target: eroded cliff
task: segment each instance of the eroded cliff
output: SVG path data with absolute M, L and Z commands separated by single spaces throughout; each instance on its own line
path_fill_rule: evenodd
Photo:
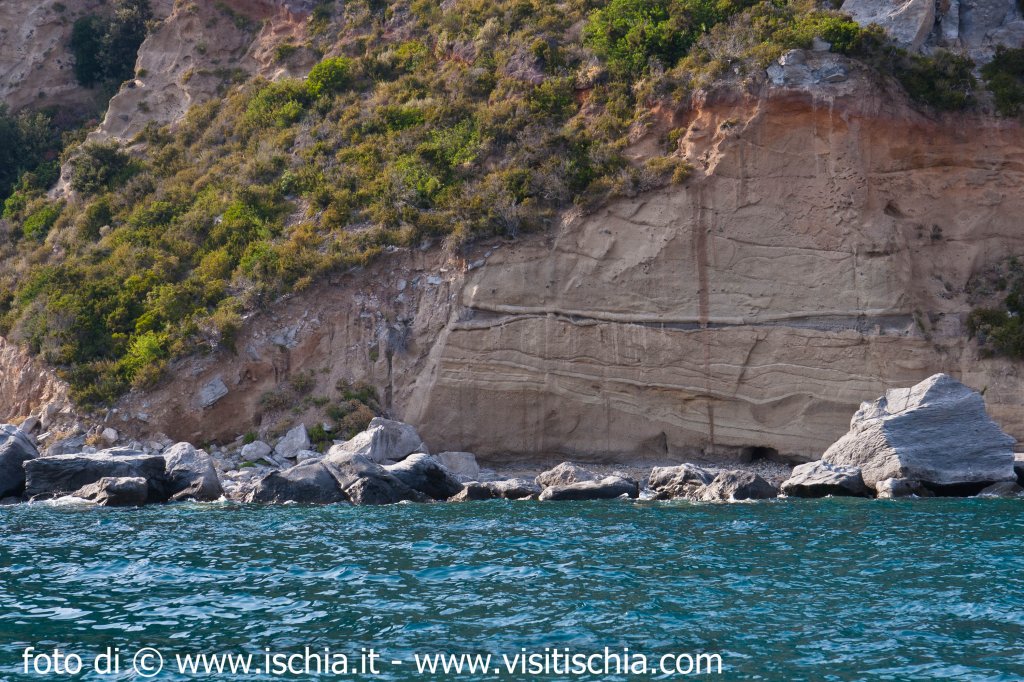
M 368 269 L 334 277 L 247 321 L 237 351 L 176 363 L 169 383 L 124 402 L 120 416 L 137 427 L 182 438 L 231 439 L 246 431 L 276 429 L 315 410 L 269 411 L 265 396 L 286 390 L 290 378 L 309 371 L 308 395 L 326 394 L 338 379 L 366 379 L 376 384 L 390 413 L 417 425 L 432 447 L 505 457 L 564 454 L 583 459 L 730 457 L 774 450 L 797 459 L 815 458 L 845 430 L 860 401 L 942 371 L 984 391 L 988 408 L 1005 430 L 1024 438 L 1020 367 L 1011 361 L 981 358 L 964 329 L 971 275 L 1024 248 L 1019 230 L 1024 137 L 1017 123 L 970 115 L 935 119 L 918 114 L 901 97 L 860 78 L 808 88 L 767 87 L 748 93 L 729 88 L 662 115 L 648 135 L 682 127 L 680 144 L 695 170 L 686 183 L 619 200 L 587 216 L 570 216 L 552 233 L 479 246 L 463 261 L 446 260 L 438 250 L 395 252 Z

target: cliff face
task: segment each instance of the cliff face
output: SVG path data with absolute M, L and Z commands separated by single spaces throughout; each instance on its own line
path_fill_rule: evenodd
M 197 3 L 178 0 L 166 18 L 157 26 L 140 47 L 136 68 L 137 78 L 124 84 L 111 100 L 102 125 L 89 136 L 91 140 L 115 139 L 128 142 L 151 122 L 161 126 L 179 121 L 191 107 L 213 99 L 238 78 L 246 79 L 257 74 L 272 79 L 287 75 L 305 75 L 315 62 L 315 56 L 307 50 L 300 50 L 284 64 L 275 59 L 274 47 L 284 43 L 303 43 L 309 2 L 289 0 L 232 0 L 222 3 Z
M 310 370 L 316 382 L 309 395 L 327 394 L 339 377 L 376 382 L 393 414 L 416 424 L 433 448 L 464 449 L 492 456 L 568 455 L 595 458 L 734 456 L 751 447 L 770 448 L 800 460 L 816 457 L 844 431 L 859 402 L 943 370 L 984 391 L 989 410 L 1005 430 L 1024 439 L 1024 393 L 1017 363 L 980 357 L 964 331 L 970 276 L 1024 247 L 1016 221 L 1023 208 L 1024 137 L 1018 124 L 983 118 L 928 119 L 899 99 L 857 79 L 808 89 L 771 88 L 754 95 L 720 94 L 690 110 L 663 113 L 655 135 L 675 126 L 686 130 L 679 143 L 696 170 L 686 183 L 619 200 L 586 217 L 569 218 L 551 234 L 530 236 L 509 244 L 480 246 L 463 262 L 446 264 L 437 251 L 393 254 L 366 271 L 345 275 L 295 296 L 246 324 L 237 354 L 194 359 L 175 366 L 173 380 L 147 395 L 129 397 L 123 415 L 144 415 L 143 427 L 182 438 L 232 438 L 243 432 L 301 419 L 302 414 L 264 414 L 260 397 L 286 387 L 289 378 Z M 228 392 L 204 409 L 211 390 L 220 380 Z
M 77 106 L 93 101 L 91 93 L 77 85 L 73 71 L 73 59 L 68 49 L 74 20 L 85 14 L 98 11 L 104 6 L 102 0 L 87 0 L 71 3 L 61 3 L 54 0 L 41 1 L 6 0 L 0 4 L 0 101 L 16 110 L 28 106 L 52 105 Z

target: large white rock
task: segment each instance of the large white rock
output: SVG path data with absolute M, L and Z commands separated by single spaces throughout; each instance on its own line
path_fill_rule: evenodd
M 865 483 L 873 489 L 878 482 L 891 478 L 915 480 L 933 486 L 950 486 L 1015 480 L 1013 447 L 1015 440 L 1006 434 L 988 417 L 982 396 L 948 375 L 936 374 L 910 388 L 893 389 L 877 400 L 863 403 L 851 422 L 850 431 L 827 449 L 821 460 L 826 464 L 859 467 Z
M 336 459 L 348 456 L 362 455 L 376 462 L 399 461 L 414 453 L 428 453 L 426 446 L 414 427 L 408 424 L 378 417 L 373 419 L 367 429 L 344 443 L 332 446 L 329 451 L 329 456 Z
M 294 459 L 299 452 L 311 449 L 311 443 L 304 423 L 299 425 L 291 429 L 279 440 L 274 449 L 277 455 L 290 459 Z
M 269 455 L 273 449 L 267 443 L 257 440 L 243 446 L 240 453 L 241 459 L 248 461 L 257 461 Z

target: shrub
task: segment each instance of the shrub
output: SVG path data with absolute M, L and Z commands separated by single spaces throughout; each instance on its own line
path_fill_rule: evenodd
M 662 0 L 612 0 L 605 7 L 595 10 L 589 17 L 585 33 L 588 46 L 607 60 L 609 67 L 621 74 L 636 75 L 645 71 L 651 58 L 657 58 L 665 65 L 672 65 L 683 54 L 685 37 L 673 29 L 669 14 L 667 1 Z
M 350 81 L 351 61 L 343 57 L 333 57 L 324 60 L 313 67 L 306 81 L 309 94 L 315 99 L 334 94 L 344 89 Z
M 930 56 L 917 54 L 909 55 L 902 54 L 892 65 L 894 73 L 908 93 L 915 100 L 943 110 L 956 110 L 965 108 L 974 102 L 974 92 L 976 81 L 972 73 L 974 64 L 969 58 L 946 51 L 939 51 Z
M 91 143 L 82 147 L 80 153 L 71 160 L 71 176 L 70 183 L 73 190 L 86 195 L 96 194 L 122 184 L 127 178 L 130 172 L 130 159 L 116 143 Z
M 247 107 L 245 117 L 246 121 L 257 128 L 286 127 L 297 121 L 302 117 L 308 94 L 300 81 L 286 80 L 267 84 L 256 90 Z
M 64 201 L 44 204 L 26 217 L 22 225 L 22 231 L 25 238 L 42 242 L 61 214 L 64 207 Z
M 133 77 L 138 50 L 147 33 L 147 24 L 153 17 L 149 0 L 119 0 L 110 19 L 94 15 L 86 15 L 78 19 L 73 26 L 70 46 L 74 60 L 75 77 L 82 86 L 91 87 L 105 81 L 120 83 Z
M 993 60 L 982 67 L 981 72 L 988 88 L 993 94 L 997 110 L 1004 116 L 1015 116 L 1019 114 L 1024 104 L 1024 49 L 1012 49 L 999 45 L 996 50 Z

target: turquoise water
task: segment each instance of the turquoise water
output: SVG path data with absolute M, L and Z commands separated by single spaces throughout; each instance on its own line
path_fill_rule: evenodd
M 723 674 L 702 679 L 763 680 L 1022 680 L 1024 667 L 1024 503 L 1013 500 L 931 500 L 899 502 L 836 499 L 728 505 L 491 502 L 466 504 L 304 508 L 186 505 L 123 510 L 21 506 L 0 509 L 0 679 L 144 679 L 127 669 L 113 675 L 41 676 L 23 673 L 23 648 L 77 652 L 88 665 L 108 645 L 122 648 L 126 667 L 139 647 L 155 647 L 169 663 L 155 679 L 312 679 L 308 676 L 245 674 L 185 677 L 172 670 L 175 654 L 228 652 L 302 652 L 304 646 L 352 654 L 373 646 L 388 662 L 377 677 L 350 675 L 344 679 L 531 679 L 530 674 L 419 675 L 413 667 L 415 653 L 450 652 L 511 654 L 566 647 L 575 653 L 627 648 L 654 658 L 664 653 L 719 653 Z M 552 675 L 541 679 L 658 679 L 658 675 Z

